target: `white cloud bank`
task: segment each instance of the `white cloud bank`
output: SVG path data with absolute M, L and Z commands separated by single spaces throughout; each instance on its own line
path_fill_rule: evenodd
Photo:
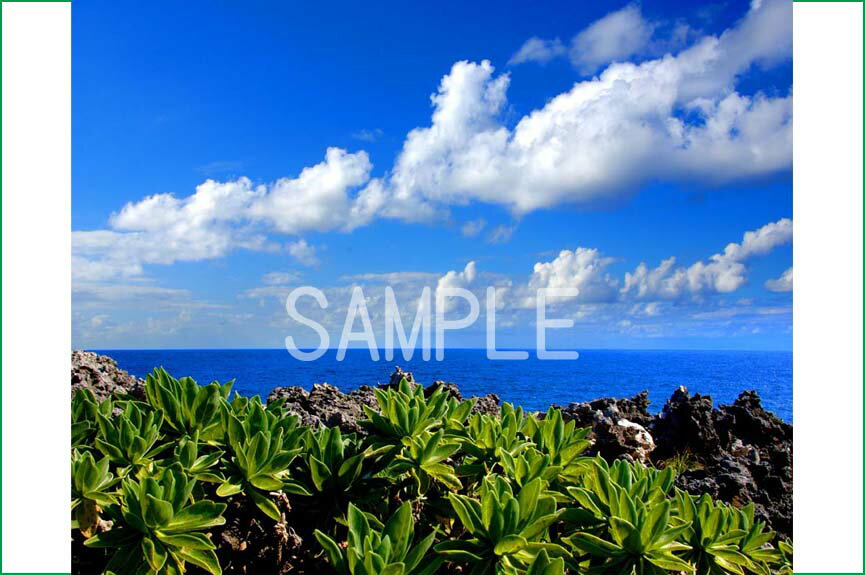
M 791 292 L 793 289 L 793 267 L 788 268 L 779 278 L 767 280 L 764 285 L 768 291 L 780 293 L 783 292 Z
M 712 255 L 705 261 L 698 261 L 687 267 L 677 266 L 675 257 L 666 258 L 654 269 L 641 262 L 634 271 L 625 273 L 623 281 L 612 276 L 607 268 L 618 260 L 603 255 L 598 249 L 579 247 L 573 250 L 563 250 L 551 261 L 535 263 L 532 273 L 524 284 L 514 287 L 512 304 L 516 307 L 534 308 L 537 290 L 544 288 L 577 288 L 579 293 L 574 300 L 584 304 L 624 302 L 656 302 L 680 300 L 714 294 L 728 294 L 736 291 L 746 284 L 748 271 L 747 262 L 757 256 L 766 255 L 776 248 L 791 242 L 793 235 L 793 221 L 785 218 L 745 233 L 740 243 L 728 243 L 723 252 Z M 472 282 L 478 273 L 475 263 L 471 262 L 464 272 L 449 272 L 439 282 L 466 287 L 472 283 L 464 281 L 469 271 Z M 774 291 L 792 291 L 792 267 L 778 280 L 767 281 L 766 288 Z M 659 308 L 655 305 L 645 307 L 646 315 L 654 315 Z M 786 288 L 785 280 L 789 278 L 789 290 Z
M 381 217 L 415 221 L 446 215 L 449 206 L 481 202 L 505 207 L 517 216 L 562 204 L 587 204 L 636 192 L 642 184 L 654 181 L 720 183 L 762 176 L 789 169 L 792 161 L 792 97 L 740 94 L 734 89 L 738 76 L 755 65 L 768 66 L 791 57 L 792 9 L 787 0 L 755 0 L 742 20 L 719 36 L 705 36 L 677 54 L 638 63 L 614 63 L 592 80 L 580 82 L 508 127 L 501 116 L 507 105 L 508 74 L 496 75 L 491 62 L 456 62 L 432 96 L 432 124 L 410 131 L 392 169 L 383 178 L 371 178 L 372 164 L 366 152 L 329 148 L 324 160 L 292 177 L 257 185 L 245 177 L 223 183 L 207 179 L 187 198 L 159 193 L 126 205 L 108 221 L 112 229 L 73 232 L 73 266 L 77 282 L 141 276 L 145 265 L 219 258 L 236 249 L 285 252 L 307 266 L 318 262 L 313 249 L 299 236 L 312 231 L 350 231 Z M 579 58 L 588 64 L 637 52 L 650 28 L 633 5 L 594 24 L 581 35 Z M 297 237 L 286 246 L 270 238 L 274 233 Z M 612 46 L 606 41 L 616 35 L 628 38 Z M 556 44 L 542 48 L 556 53 Z

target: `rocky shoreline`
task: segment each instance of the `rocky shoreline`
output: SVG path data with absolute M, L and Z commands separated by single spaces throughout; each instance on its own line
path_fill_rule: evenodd
M 717 499 L 736 505 L 755 504 L 756 515 L 783 536 L 792 537 L 793 427 L 764 409 L 756 391 L 743 391 L 732 405 L 714 406 L 710 396 L 690 395 L 684 387 L 677 388 L 658 414 L 648 413 L 649 399 L 647 391 L 629 399 L 605 399 L 559 406 L 565 420 L 576 420 L 578 426 L 592 428 L 593 445 L 589 454 L 599 454 L 610 461 L 619 458 L 640 460 L 650 465 L 675 467 L 679 472 L 677 486 L 692 493 L 708 493 Z M 309 391 L 299 387 L 278 387 L 268 395 L 267 402 L 280 400 L 307 425 L 338 427 L 347 432 L 362 432 L 357 422 L 362 416 L 362 404 L 376 408 L 373 387 L 365 386 L 347 394 L 328 384 L 317 384 Z M 99 400 L 116 393 L 126 393 L 143 399 L 143 382 L 119 368 L 113 359 L 90 352 L 72 351 L 71 393 L 82 387 L 90 388 Z M 500 400 L 495 394 L 475 399 L 474 411 L 496 415 L 500 409 Z M 424 388 L 427 395 L 440 385 L 458 399 L 462 399 L 458 386 L 451 383 L 435 382 Z M 403 377 L 415 384 L 411 374 L 396 368 L 387 386 L 397 384 Z

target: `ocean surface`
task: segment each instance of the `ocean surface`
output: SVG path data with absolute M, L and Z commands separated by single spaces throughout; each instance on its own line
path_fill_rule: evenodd
M 597 350 L 581 350 L 579 359 L 571 361 L 539 360 L 532 355 L 525 361 L 489 361 L 484 350 L 468 349 L 447 349 L 443 361 L 422 361 L 419 351 L 407 363 L 398 350 L 393 361 L 372 361 L 368 350 L 348 350 L 343 362 L 336 361 L 336 351 L 330 351 L 318 360 L 307 362 L 296 361 L 286 350 L 92 350 L 113 357 L 123 369 L 141 378 L 158 366 L 163 366 L 174 377 L 191 376 L 200 383 L 235 381 L 234 389 L 244 395 L 261 395 L 263 400 L 274 387 L 295 385 L 309 389 L 315 383 L 330 383 L 346 393 L 360 386 L 387 382 L 395 365 L 413 373 L 416 380 L 425 385 L 440 380 L 456 383 L 465 396 L 496 394 L 501 398 L 531 411 L 543 411 L 552 404 L 562 405 L 605 397 L 629 398 L 645 389 L 649 391 L 652 412 L 659 411 L 678 385 L 686 386 L 691 393 L 710 395 L 717 404 L 731 404 L 742 390 L 756 389 L 761 396 L 765 407 L 786 421 L 792 422 L 792 352 Z

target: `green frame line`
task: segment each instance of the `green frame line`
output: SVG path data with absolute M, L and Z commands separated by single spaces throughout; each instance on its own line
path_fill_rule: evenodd
M 0 0 L 0 6 L 4 3 L 71 3 L 71 0 Z M 792 0 L 793 3 L 863 3 L 865 0 Z M 23 574 L 6 573 L 2 572 L 2 546 L 0 546 L 0 575 L 72 575 L 68 573 L 40 573 L 30 572 Z M 0 220 L 0 303 L 2 303 L 2 220 Z M 2 478 L 2 410 L 0 410 L 0 478 Z M 857 575 L 855 572 L 845 573 L 797 573 L 797 575 Z M 865 534 L 863 534 L 863 549 L 862 553 L 863 569 L 865 569 Z M 2 518 L 2 481 L 0 481 L 0 518 Z M 0 374 L 0 407 L 2 407 L 2 374 Z M 2 30 L 2 9 L 0 9 L 0 30 Z M 865 502 L 863 502 L 863 522 L 865 522 Z M 0 183 L 0 202 L 2 202 L 2 183 Z M 863 458 L 863 477 L 865 477 L 865 458 Z M 0 93 L 2 93 L 2 75 L 0 75 Z M 863 416 L 865 416 L 865 398 L 863 398 Z M 863 10 L 863 27 L 865 27 L 865 10 Z M 863 233 L 863 249 L 865 249 L 865 233 Z M 2 540 L 2 524 L 0 524 L 0 540 Z M 865 222 L 865 207 L 863 207 L 863 222 Z M 865 441 L 865 426 L 863 426 L 863 441 Z M 863 55 L 865 55 L 865 42 L 863 42 Z M 2 59 L 2 46 L 0 46 L 0 59 Z M 0 101 L 0 114 L 2 114 L 2 101 Z M 2 155 L 2 142 L 0 142 L 0 155 Z M 0 333 L 0 346 L 2 346 L 2 333 Z M 2 309 L 0 309 L 0 320 L 2 320 Z M 865 303 L 865 293 L 863 293 L 863 303 Z M 865 495 L 865 485 L 863 485 L 863 495 Z M 865 575 L 865 570 L 857 574 Z M 863 103 L 863 112 L 865 112 L 865 103 Z M 865 197 L 865 188 L 863 188 L 863 197 Z M 2 39 L 2 31 L 0 31 L 0 39 Z M 865 154 L 863 154 L 863 162 L 865 162 Z M 0 175 L 2 175 L 2 167 L 0 167 Z M 0 214 L 2 214 L 2 207 L 0 207 Z M 862 352 L 865 353 L 865 345 Z M 865 388 L 865 380 L 862 387 Z

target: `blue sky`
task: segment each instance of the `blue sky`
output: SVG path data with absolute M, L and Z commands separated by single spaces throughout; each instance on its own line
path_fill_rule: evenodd
M 501 290 L 499 345 L 534 346 L 534 311 L 524 301 L 537 287 L 578 287 L 580 295 L 558 306 L 556 314 L 576 320 L 573 329 L 559 331 L 552 342 L 560 347 L 790 349 L 792 344 L 792 9 L 783 1 L 704 3 L 437 3 L 435 7 L 409 3 L 143 2 L 113 3 L 89 0 L 73 7 L 73 345 L 88 348 L 280 347 L 286 335 L 315 344 L 310 330 L 291 321 L 284 310 L 285 295 L 296 285 L 315 285 L 326 293 L 331 306 L 317 316 L 338 340 L 351 285 L 363 286 L 376 332 L 380 334 L 383 285 L 393 285 L 409 323 L 421 287 L 459 286 L 480 294 L 490 284 Z M 476 327 L 453 335 L 450 346 L 484 346 L 483 316 Z

